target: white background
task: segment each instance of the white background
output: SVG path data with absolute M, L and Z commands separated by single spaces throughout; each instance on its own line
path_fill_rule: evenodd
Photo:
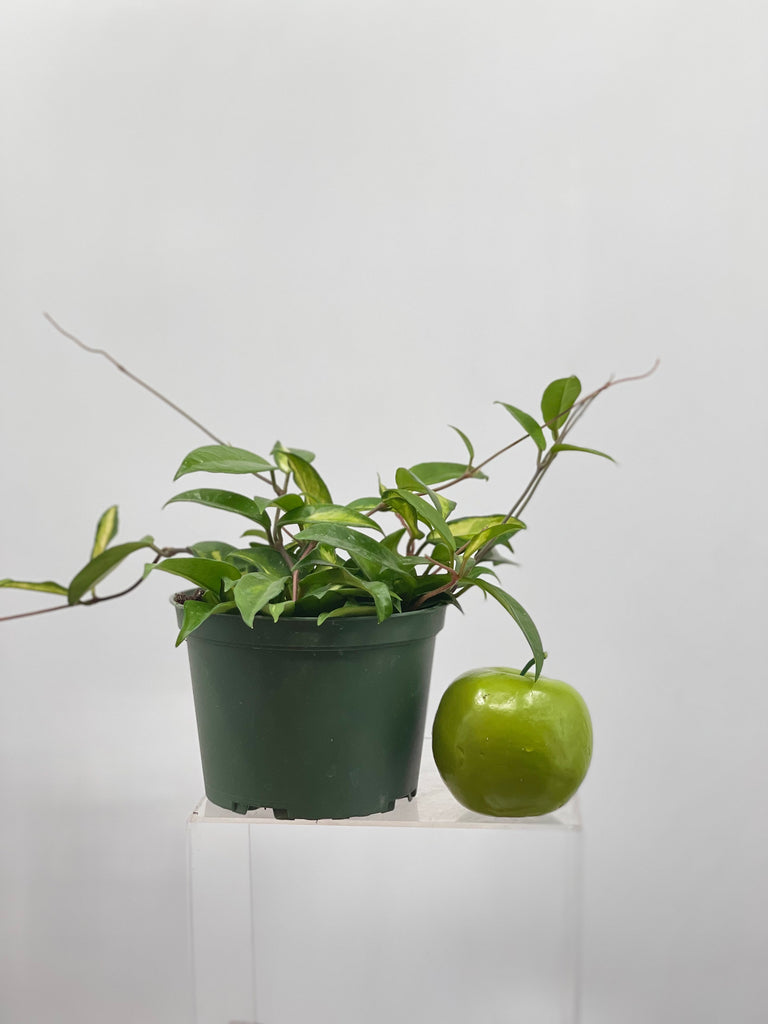
M 103 346 L 230 441 L 266 453 L 275 439 L 319 452 L 318 466 L 341 500 L 369 492 L 399 464 L 462 456 L 453 422 L 486 454 L 516 435 L 497 398 L 533 410 L 551 378 L 577 372 L 588 387 L 662 363 L 651 380 L 614 389 L 591 410 L 574 441 L 610 450 L 620 462 L 565 455 L 530 507 L 508 584 L 535 618 L 550 653 L 547 672 L 579 687 L 593 711 L 596 756 L 581 795 L 587 830 L 584 1024 L 762 1022 L 766 1011 L 766 687 L 761 630 L 766 604 L 764 445 L 768 244 L 768 8 L 758 0 L 534 0 L 261 0 L 250 2 L 5 0 L 0 20 L 0 350 L 2 354 L 2 576 L 68 581 L 87 557 L 97 515 L 118 501 L 124 541 L 149 533 L 171 545 L 231 530 L 222 514 L 180 505 L 162 511 L 179 458 L 205 438 L 99 358 L 79 351 L 43 322 L 44 308 L 91 345 Z M 184 650 L 174 651 L 168 581 L 158 577 L 122 602 L 1 624 L 0 1020 L 178 1022 L 187 1019 L 183 819 L 202 791 Z M 438 640 L 433 699 L 459 671 L 485 664 L 519 665 L 527 654 L 516 628 L 497 608 L 469 599 Z M 531 470 L 521 447 L 483 483 L 466 484 L 467 511 L 504 509 Z M 44 605 L 47 597 L 3 591 L 0 615 Z

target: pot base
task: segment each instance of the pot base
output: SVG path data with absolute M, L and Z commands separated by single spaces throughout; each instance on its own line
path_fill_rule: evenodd
M 273 807 L 266 804 L 257 804 L 238 802 L 224 794 L 206 791 L 206 798 L 220 808 L 227 810 L 239 815 L 244 815 L 251 811 L 263 809 L 271 810 L 276 820 L 341 820 L 353 817 L 366 817 L 372 814 L 390 812 L 394 810 L 398 799 L 406 799 L 411 802 L 417 794 L 417 788 L 394 799 L 381 798 L 377 806 L 371 808 L 371 802 L 367 802 L 364 809 L 349 810 L 349 805 L 344 813 L 338 813 L 338 807 L 330 808 L 335 813 L 317 814 L 318 808 L 313 808 L 313 813 L 295 813 L 296 809 Z

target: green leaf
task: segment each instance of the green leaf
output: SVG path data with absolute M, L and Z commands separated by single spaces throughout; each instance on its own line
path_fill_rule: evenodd
M 330 611 L 320 614 L 316 620 L 319 627 L 328 619 L 333 618 L 355 616 L 370 616 L 376 614 L 376 609 L 372 606 L 361 605 L 349 602 L 343 605 Z
M 456 432 L 462 440 L 468 452 L 468 465 L 471 466 L 475 456 L 474 448 L 471 442 L 465 433 L 457 427 L 451 425 L 450 428 Z
M 444 520 L 449 516 L 456 506 L 456 502 L 446 498 L 430 489 L 428 485 L 410 470 L 401 467 L 396 473 L 396 481 L 398 488 L 402 488 L 414 493 L 428 495 L 435 508 Z
M 290 473 L 290 466 L 287 460 L 287 450 L 278 440 L 270 453 L 271 454 L 279 470 L 287 474 Z
M 475 564 L 463 574 L 462 572 L 462 582 L 464 582 L 468 579 L 476 579 L 484 575 L 489 575 L 498 581 L 500 581 L 497 573 L 487 565 L 483 565 Z
M 343 598 L 337 596 L 344 587 L 344 580 L 341 567 L 323 567 L 309 574 L 301 581 L 300 590 L 300 598 L 298 604 L 301 615 L 315 616 L 321 612 L 337 606 L 343 603 Z M 332 600 L 326 600 L 330 596 Z
M 435 493 L 432 489 L 411 470 L 400 467 L 394 475 L 398 488 L 409 490 L 412 494 L 427 495 L 442 519 L 447 519 L 456 507 L 456 503 Z M 387 495 L 393 495 L 392 490 L 388 490 Z M 381 492 L 384 494 L 384 487 Z M 395 490 L 395 494 L 399 493 Z
M 85 565 L 73 578 L 68 589 L 68 603 L 72 605 L 77 604 L 86 592 L 92 589 L 121 563 L 127 557 L 134 552 L 152 546 L 154 538 L 147 536 L 138 541 L 125 543 L 108 548 Z
M 274 498 L 272 504 L 278 507 L 285 512 L 289 512 L 301 507 L 305 504 L 304 500 L 299 494 L 288 493 Z
M 397 488 L 411 492 L 428 495 L 432 503 L 437 510 L 441 512 L 441 507 L 437 495 L 430 488 L 427 483 L 415 475 L 413 471 L 400 466 L 397 470 L 395 476 Z
M 533 417 L 521 410 L 513 406 L 503 402 L 496 402 L 495 404 L 502 405 L 517 421 L 531 437 L 542 453 L 546 448 L 546 439 L 543 431 L 541 427 Z
M 590 448 L 563 443 L 559 443 L 554 444 L 551 450 L 552 452 L 569 451 L 577 451 L 591 454 L 599 456 L 609 460 L 615 463 L 616 461 L 613 457 L 601 451 Z
M 290 568 L 280 552 L 273 548 L 265 545 L 254 545 L 246 549 L 233 549 L 227 556 L 227 560 L 236 565 L 239 561 L 245 566 L 258 569 L 266 575 L 275 578 L 283 578 L 290 572 Z
M 315 469 L 310 463 L 294 452 L 290 452 L 285 455 L 286 460 L 290 468 L 297 486 L 310 504 L 319 505 L 328 505 L 333 504 L 331 495 L 325 483 Z
M 183 616 L 181 628 L 175 643 L 177 647 L 210 616 L 216 614 L 221 614 L 235 607 L 235 601 L 221 602 L 217 604 L 212 604 L 195 600 L 185 600 L 183 607 Z
M 305 461 L 310 463 L 315 459 L 315 454 L 309 451 L 303 449 L 286 447 L 278 440 L 274 446 L 271 452 L 276 464 L 281 471 L 287 473 L 291 472 L 291 468 L 286 456 L 291 453 L 296 454 Z
M 518 564 L 501 553 L 497 548 L 493 548 L 483 559 L 483 561 L 487 561 L 494 565 L 516 565 Z
M 257 537 L 263 540 L 267 540 L 269 539 L 264 529 L 249 529 L 240 534 L 240 537 Z
M 313 452 L 304 449 L 291 447 L 287 450 L 291 453 L 297 455 L 305 461 L 309 463 L 313 462 L 316 456 Z
M 173 557 L 152 565 L 151 569 L 162 571 L 185 578 L 197 586 L 218 595 L 223 579 L 238 579 L 241 575 L 239 570 L 227 561 L 220 561 L 212 558 L 192 557 Z
M 68 596 L 68 588 L 52 581 L 38 582 L 17 581 L 12 579 L 7 578 L 0 580 L 0 587 L 6 587 L 39 592 L 50 593 L 64 596 Z
M 339 581 L 338 567 L 322 565 L 320 568 L 314 568 L 304 576 L 301 581 L 301 589 L 303 594 L 316 593 L 317 589 Z
M 450 550 L 454 551 L 456 546 L 455 539 L 446 521 L 437 509 L 433 509 L 424 499 L 404 488 L 399 488 L 396 493 L 414 509 L 418 518 L 432 528 L 439 536 Z
M 351 510 L 361 512 L 370 511 L 378 507 L 381 503 L 381 499 L 377 497 L 362 497 L 353 500 L 346 505 L 347 508 Z
M 414 591 L 413 597 L 421 596 L 450 582 L 454 578 L 448 573 L 440 572 L 418 577 Z
M 237 581 L 232 589 L 232 594 L 243 619 L 247 626 L 252 627 L 254 618 L 257 613 L 276 597 L 282 594 L 286 583 L 290 580 L 289 576 L 275 579 L 252 573 L 245 574 Z
M 224 560 L 229 553 L 236 550 L 234 546 L 228 543 L 219 541 L 204 541 L 191 545 L 190 549 L 196 557 L 211 558 L 218 560 Z M 250 533 L 256 531 L 245 531 Z
M 495 525 L 500 525 L 506 521 L 506 514 L 495 514 L 486 516 L 473 516 L 461 517 L 454 520 L 450 520 L 447 524 L 456 540 L 456 545 L 460 546 L 470 540 L 483 530 Z M 427 538 L 431 543 L 438 543 L 439 537 L 436 531 L 432 531 Z M 519 528 L 524 529 L 526 525 L 516 518 L 515 523 L 523 523 Z
M 275 468 L 262 457 L 244 449 L 222 445 L 206 445 L 193 450 L 183 460 L 174 477 L 175 480 L 186 474 L 199 471 L 231 474 L 254 473 Z
M 387 569 L 406 576 L 396 555 L 377 541 L 349 527 L 327 523 L 315 523 L 304 527 L 296 538 L 300 542 L 315 541 L 345 550 L 354 560 L 369 578 L 380 578 L 383 569 Z
M 396 552 L 401 539 L 406 532 L 406 528 L 401 528 L 384 537 L 381 542 L 383 546 L 394 552 Z
M 380 581 L 369 581 L 361 579 L 345 569 L 340 569 L 340 574 L 349 585 L 362 590 L 373 598 L 379 623 L 393 614 L 392 594 L 386 584 Z
M 483 579 L 477 578 L 472 580 L 471 585 L 475 586 L 496 599 L 512 617 L 520 628 L 531 649 L 535 662 L 536 670 L 534 678 L 537 679 L 541 672 L 545 655 L 540 635 L 530 616 L 522 606 L 514 598 L 501 588 Z
M 328 562 L 334 565 L 339 565 L 343 564 L 344 560 L 333 547 L 329 544 L 318 543 L 316 551 L 317 558 L 323 561 Z
M 341 584 L 322 586 L 318 585 L 312 588 L 312 593 L 300 594 L 295 606 L 295 614 L 301 617 L 310 618 L 315 618 L 323 612 L 339 606 L 344 603 L 345 598 L 342 592 L 344 588 Z
M 498 543 L 525 528 L 525 524 L 516 519 L 511 519 L 506 522 L 488 527 L 473 537 L 463 552 L 464 562 L 478 551 L 491 542 Z
M 330 505 L 303 505 L 281 517 L 280 524 L 284 525 L 318 522 L 336 523 L 366 529 L 373 529 L 383 533 L 382 527 L 371 518 L 345 507 L 346 506 Z
M 444 543 L 436 542 L 433 548 L 431 557 L 434 561 L 444 565 L 453 563 L 453 552 Z M 434 535 L 437 541 L 438 536 L 435 531 Z
M 174 502 L 191 502 L 217 509 L 235 513 L 265 525 L 267 520 L 265 509 L 272 504 L 272 499 L 262 498 L 252 499 L 244 495 L 226 490 L 206 488 L 200 488 L 183 492 L 174 496 L 166 502 L 164 507 Z
M 382 487 L 381 493 L 383 503 L 404 522 L 410 537 L 414 539 L 421 539 L 424 535 L 419 526 L 417 517 L 415 512 L 411 505 L 400 497 L 398 491 L 393 489 L 387 489 Z
M 276 623 L 282 615 L 291 616 L 295 608 L 295 602 L 291 600 L 275 603 L 267 603 L 266 609 L 273 619 Z
M 581 383 L 575 375 L 570 377 L 558 379 L 550 383 L 545 390 L 541 402 L 541 409 L 544 421 L 549 426 L 553 439 L 557 440 L 558 433 L 573 405 L 581 392 Z
M 500 514 L 484 516 L 468 516 L 449 521 L 448 525 L 457 542 L 462 543 L 474 536 L 482 530 L 494 525 L 498 525 L 504 521 L 506 515 Z
M 409 472 L 425 485 L 433 485 L 458 478 L 464 475 L 469 467 L 465 464 L 452 462 L 432 462 L 418 464 L 410 468 Z M 481 479 L 488 479 L 486 475 L 479 470 L 472 473 L 472 478 Z
M 115 536 L 118 530 L 118 505 L 112 505 L 102 515 L 99 520 L 96 528 L 94 541 L 90 559 L 93 559 L 104 551 Z
M 456 507 L 457 503 L 456 502 L 446 498 L 440 494 L 436 494 L 438 501 L 440 514 L 444 520 L 447 520 Z

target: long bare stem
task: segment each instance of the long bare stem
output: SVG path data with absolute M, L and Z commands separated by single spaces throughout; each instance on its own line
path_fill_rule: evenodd
M 92 347 L 86 344 L 73 334 L 66 330 L 48 313 L 44 311 L 43 316 L 62 335 L 89 353 L 101 355 L 105 358 L 121 372 L 166 404 L 190 422 L 218 444 L 225 445 L 227 444 L 201 423 L 179 406 L 149 384 L 130 371 L 113 357 L 110 353 L 103 349 Z
M 58 332 L 89 353 L 102 355 L 122 373 L 156 397 L 197 427 L 210 438 L 219 444 L 229 448 L 229 444 L 221 439 L 196 419 L 152 386 L 121 364 L 106 350 L 89 346 L 73 334 L 64 329 L 47 312 L 44 316 Z M 274 472 L 270 474 L 271 479 L 257 472 L 253 472 L 253 476 L 265 483 L 272 486 L 278 496 L 285 493 L 285 488 L 281 489 L 274 479 Z
M 51 606 L 41 609 L 0 617 L 0 622 L 3 622 L 33 616 L 78 606 L 76 605 L 62 604 L 64 605 Z

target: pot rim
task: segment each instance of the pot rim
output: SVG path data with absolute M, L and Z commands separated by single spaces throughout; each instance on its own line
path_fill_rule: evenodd
M 252 626 L 248 627 L 239 614 L 229 613 L 210 616 L 186 638 L 186 643 L 210 643 L 262 649 L 311 650 L 388 646 L 435 637 L 443 628 L 447 603 L 407 612 L 396 612 L 380 623 L 375 615 L 336 617 L 318 625 L 317 617 L 297 616 L 284 616 L 275 623 L 269 615 L 256 615 Z M 181 625 L 183 604 L 176 602 L 174 593 L 169 600 Z
M 449 602 L 403 612 L 394 611 L 384 622 L 394 618 L 401 619 L 413 616 L 419 616 L 426 612 L 434 612 L 438 609 L 444 609 L 448 607 Z M 285 615 L 272 624 L 277 625 L 282 622 L 305 623 L 313 623 L 317 622 L 317 616 L 307 616 Z M 196 590 L 188 590 L 184 591 L 177 591 L 170 595 L 169 600 L 173 608 L 182 608 L 184 602 L 179 602 L 175 599 L 180 595 L 192 594 Z M 224 614 L 230 618 L 238 618 L 239 614 L 235 608 Z M 257 614 L 254 621 L 270 621 L 271 617 L 265 615 Z M 349 616 L 348 619 L 374 619 L 375 615 L 368 616 Z M 384 623 L 377 622 L 377 626 Z

